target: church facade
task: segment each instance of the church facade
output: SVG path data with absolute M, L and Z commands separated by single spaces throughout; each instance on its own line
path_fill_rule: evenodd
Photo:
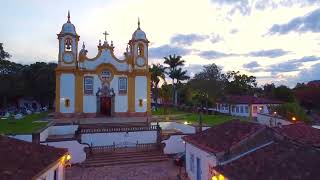
M 148 67 L 148 41 L 145 34 L 140 28 L 140 22 L 138 22 L 138 28 L 133 34 L 131 40 L 129 40 L 127 48 L 124 54 L 124 59 L 121 60 L 115 57 L 113 42 L 109 43 L 106 37 L 108 33 L 104 32 L 105 38 L 104 42 L 99 41 L 98 48 L 98 54 L 93 58 L 88 58 L 86 48 L 83 42 L 82 48 L 78 51 L 78 45 L 80 36 L 76 33 L 76 28 L 70 21 L 70 14 L 68 14 L 68 21 L 62 27 L 61 33 L 57 34 L 59 42 L 59 46 L 58 65 L 56 69 L 56 116 L 69 117 L 77 116 L 84 117 L 109 116 L 146 116 L 150 114 L 151 110 L 151 90 L 150 73 Z

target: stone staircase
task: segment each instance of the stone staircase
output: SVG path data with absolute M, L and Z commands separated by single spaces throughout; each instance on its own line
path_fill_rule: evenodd
M 110 166 L 118 165 L 131 164 L 146 163 L 153 162 L 157 162 L 170 160 L 171 159 L 160 151 L 156 150 L 151 150 L 153 151 L 135 151 L 119 152 L 99 153 L 91 155 L 88 156 L 86 160 L 83 164 L 86 167 L 91 167 Z

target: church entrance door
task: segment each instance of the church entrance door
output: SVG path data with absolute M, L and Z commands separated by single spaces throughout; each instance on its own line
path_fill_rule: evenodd
M 101 114 L 109 116 L 111 116 L 111 97 L 100 97 L 100 110 Z

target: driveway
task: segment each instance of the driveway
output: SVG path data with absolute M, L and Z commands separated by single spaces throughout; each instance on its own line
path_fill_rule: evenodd
M 179 173 L 179 167 L 175 166 L 172 161 L 163 161 L 159 162 L 140 164 L 131 164 L 114 166 L 104 167 L 97 167 L 83 168 L 78 166 L 74 166 L 66 170 L 66 179 L 69 180 L 128 180 L 176 180 L 176 178 Z M 187 177 L 182 179 L 187 180 Z

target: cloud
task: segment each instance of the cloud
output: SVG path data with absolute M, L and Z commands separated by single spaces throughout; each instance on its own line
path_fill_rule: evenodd
M 234 55 L 232 54 L 228 54 L 221 52 L 210 50 L 212 51 L 201 51 L 198 55 L 203 58 L 208 59 L 216 59 L 229 56 Z
M 188 77 L 189 75 L 191 78 L 195 76 L 194 75 L 202 71 L 203 69 L 203 65 L 197 64 L 190 64 L 189 66 L 185 66 L 184 69 L 185 70 L 187 70 Z
M 243 64 L 243 68 L 250 72 L 257 72 L 261 71 L 262 68 L 260 64 L 256 61 L 253 61 L 246 64 Z
M 192 34 L 177 34 L 172 37 L 171 36 L 170 43 L 182 45 L 192 45 L 194 42 L 203 41 L 209 38 L 210 37 L 206 35 Z
M 260 57 L 265 57 L 274 58 L 282 56 L 288 54 L 288 51 L 285 51 L 281 49 L 272 49 L 270 50 L 264 50 L 251 52 L 248 54 L 249 56 Z
M 211 0 L 211 2 L 222 6 L 229 6 L 230 8 L 229 14 L 233 15 L 234 14 L 238 12 L 242 14 L 243 15 L 250 15 L 251 11 L 254 9 L 260 10 L 264 10 L 268 8 L 274 9 L 280 7 L 292 7 L 293 5 L 297 5 L 302 7 L 310 5 L 319 4 L 318 0 L 267 0 L 258 0 L 254 1 L 246 0 Z
M 219 34 L 216 34 L 212 33 L 210 39 L 210 41 L 214 44 L 215 43 L 217 43 L 224 40 L 223 39 Z
M 169 55 L 174 54 L 182 56 L 189 54 L 192 51 L 189 49 L 168 45 L 167 44 L 154 48 L 150 48 L 149 51 L 149 57 L 152 58 L 162 58 Z
M 309 68 L 308 69 L 304 69 L 297 75 L 296 82 L 307 82 L 313 80 L 320 80 L 320 70 L 319 72 L 320 67 L 320 63 L 316 63 L 318 64 L 315 64 Z
M 317 9 L 301 17 L 297 17 L 289 21 L 288 23 L 284 24 L 276 24 L 271 27 L 269 31 L 269 33 L 274 34 L 287 34 L 292 31 L 297 32 L 303 33 L 304 32 L 320 32 L 320 20 L 319 22 L 320 16 L 320 9 Z
M 230 33 L 232 34 L 236 34 L 239 30 L 235 28 L 233 29 L 231 29 Z
M 300 66 L 301 68 L 305 62 L 311 62 L 320 60 L 320 57 L 312 56 L 306 56 L 299 59 L 295 59 L 287 61 L 282 63 L 271 65 L 264 69 L 266 71 L 276 74 L 282 72 L 289 72 L 296 71 L 300 70 Z

